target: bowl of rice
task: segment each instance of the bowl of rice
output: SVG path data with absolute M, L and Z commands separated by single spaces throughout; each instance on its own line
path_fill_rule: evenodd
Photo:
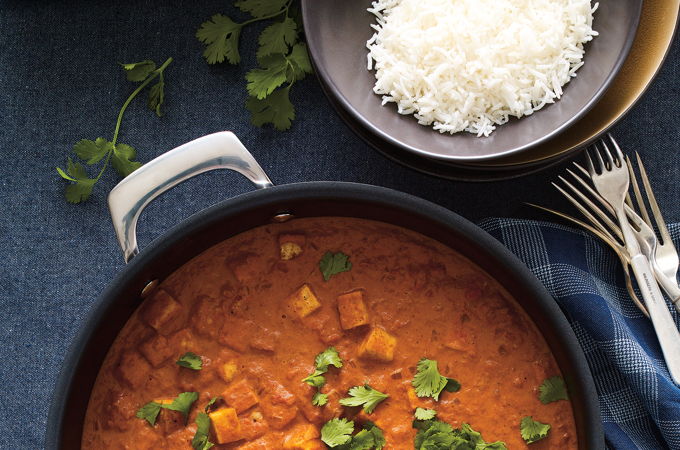
M 342 2 L 327 0 L 302 0 L 304 26 L 311 57 L 325 92 L 344 118 L 371 135 L 373 146 L 383 145 L 451 164 L 478 164 L 528 151 L 566 131 L 591 109 L 606 91 L 625 60 L 634 38 L 640 18 L 642 0 L 433 0 L 346 0 Z

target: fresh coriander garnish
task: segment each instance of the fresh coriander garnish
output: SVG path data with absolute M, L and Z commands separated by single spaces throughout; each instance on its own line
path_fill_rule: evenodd
M 315 357 L 315 367 L 319 370 L 326 372 L 329 366 L 333 366 L 340 369 L 343 365 L 342 359 L 341 359 L 337 350 L 335 347 L 328 347 L 327 349 L 320 353 Z
M 534 420 L 531 416 L 525 416 L 521 421 L 520 426 L 520 430 L 522 438 L 529 444 L 533 443 L 546 437 L 551 427 L 549 424 L 544 424 Z
M 348 443 L 351 439 L 351 434 L 354 430 L 354 422 L 343 418 L 334 418 L 324 424 L 321 430 L 321 440 L 331 448 Z
M 419 430 L 415 436 L 414 446 L 416 450 L 447 450 L 453 448 L 459 449 L 492 450 L 507 450 L 506 445 L 502 442 L 486 443 L 482 437 L 481 434 L 472 429 L 469 424 L 463 423 L 460 429 L 454 429 L 450 424 L 437 420 L 429 420 L 421 421 L 417 420 L 413 422 L 413 427 Z
M 323 406 L 328 403 L 328 398 L 327 394 L 323 394 L 317 391 L 312 398 L 312 404 L 315 406 Z
M 438 402 L 440 393 L 445 389 L 449 392 L 457 392 L 460 388 L 460 384 L 455 380 L 441 375 L 438 370 L 437 361 L 422 358 L 417 365 L 417 372 L 414 377 L 412 384 L 418 397 L 425 397 L 429 396 Z
M 559 376 L 554 376 L 544 380 L 544 381 L 539 388 L 539 398 L 542 403 L 546 404 L 560 400 L 568 400 L 568 396 L 564 380 Z
M 173 59 L 169 57 L 158 69 L 153 61 L 147 60 L 136 63 L 120 64 L 126 72 L 128 80 L 141 83 L 125 101 L 118 114 L 112 140 L 110 141 L 100 137 L 95 140 L 83 139 L 77 142 L 73 148 L 74 153 L 89 166 L 104 161 L 96 177 L 90 178 L 84 165 L 68 157 L 66 171 L 59 167 L 55 168 L 59 175 L 70 183 L 66 186 L 65 193 L 66 200 L 71 203 L 79 203 L 86 200 L 91 194 L 94 186 L 100 179 L 110 164 L 121 176 L 125 177 L 141 166 L 141 162 L 133 161 L 136 157 L 136 150 L 131 146 L 117 142 L 123 115 L 126 109 L 133 99 L 148 85 L 158 77 L 158 81 L 149 91 L 148 106 L 161 117 L 161 106 L 164 100 L 164 71 Z
M 364 428 L 352 437 L 350 443 L 348 444 L 350 450 L 380 450 L 384 447 L 386 442 L 382 430 L 369 421 L 364 426 Z
M 198 392 L 185 392 L 180 394 L 169 404 L 154 402 L 150 402 L 141 407 L 136 413 L 136 417 L 146 420 L 152 426 L 154 426 L 161 408 L 170 410 L 179 411 L 184 417 L 187 420 L 189 412 L 193 403 L 198 399 Z
M 212 397 L 204 409 L 205 412 L 207 413 L 211 411 L 213 406 L 219 398 L 220 399 L 222 398 L 218 396 L 214 397 Z
M 415 419 L 418 420 L 427 420 L 434 419 L 436 416 L 437 412 L 434 410 L 417 407 L 414 413 Z
M 231 64 L 238 64 L 241 60 L 239 50 L 239 40 L 243 27 L 261 20 L 277 19 L 262 31 L 258 39 L 259 45 L 256 55 L 259 67 L 251 70 L 246 74 L 247 86 L 249 96 L 245 107 L 250 111 L 253 124 L 259 127 L 271 122 L 277 130 L 287 130 L 295 116 L 295 110 L 289 98 L 290 90 L 294 83 L 306 77 L 312 70 L 305 43 L 299 41 L 300 27 L 298 15 L 292 12 L 292 0 L 240 0 L 234 5 L 254 18 L 238 24 L 228 17 L 221 14 L 215 14 L 198 29 L 196 37 L 207 46 L 202 54 L 210 65 L 226 61 Z
M 326 371 L 323 371 L 316 369 L 313 373 L 301 380 L 313 387 L 320 388 L 324 386 L 326 382 L 325 378 L 322 374 Z
M 177 365 L 197 371 L 202 369 L 202 361 L 201 357 L 191 352 L 187 352 L 179 358 L 176 362 Z
M 353 264 L 349 260 L 349 256 L 341 252 L 335 253 L 328 251 L 323 256 L 319 263 L 319 267 L 325 281 L 329 281 L 332 276 L 350 270 Z
M 348 406 L 353 407 L 358 406 L 362 406 L 363 411 L 368 414 L 372 413 L 378 404 L 390 396 L 374 389 L 367 384 L 363 386 L 355 386 L 349 389 L 348 394 L 351 397 L 340 399 L 339 403 L 344 406 Z
M 198 450 L 208 450 L 215 445 L 209 441 L 209 437 L 210 419 L 208 415 L 203 412 L 198 412 L 195 422 L 197 425 L 197 429 L 195 434 L 191 442 L 193 449 Z

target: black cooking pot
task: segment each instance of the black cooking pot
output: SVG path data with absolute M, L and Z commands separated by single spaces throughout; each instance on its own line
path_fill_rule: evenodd
M 564 315 L 545 289 L 524 264 L 497 241 L 474 224 L 444 208 L 410 195 L 377 186 L 339 182 L 307 182 L 274 187 L 258 164 L 232 133 L 222 132 L 203 137 L 175 149 L 148 163 L 120 183 L 109 196 L 109 204 L 117 235 L 128 264 L 100 297 L 65 359 L 52 401 L 46 435 L 46 449 L 79 449 L 87 403 L 99 369 L 114 339 L 145 296 L 163 279 L 202 251 L 239 233 L 270 222 L 290 220 L 296 217 L 343 216 L 378 220 L 413 230 L 437 240 L 465 255 L 501 283 L 529 314 L 547 341 L 565 378 L 575 414 L 580 449 L 604 449 L 604 439 L 593 378 L 576 338 Z M 138 256 L 135 235 L 136 221 L 144 207 L 159 194 L 198 173 L 218 168 L 228 168 L 242 173 L 262 189 L 227 200 L 194 215 L 155 241 Z

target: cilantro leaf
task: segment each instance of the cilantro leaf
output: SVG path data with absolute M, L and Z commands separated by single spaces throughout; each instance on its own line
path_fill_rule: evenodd
M 209 416 L 205 413 L 199 412 L 197 416 L 195 421 L 197 425 L 197 429 L 195 434 L 191 442 L 192 447 L 196 450 L 208 450 L 215 445 L 209 441 L 209 436 L 210 420 Z
M 179 358 L 176 362 L 177 365 L 197 371 L 202 369 L 202 361 L 201 357 L 197 355 L 192 352 L 187 352 Z M 213 402 L 208 405 L 211 405 L 216 400 L 216 396 L 211 402 Z
M 364 425 L 364 430 L 371 434 L 373 438 L 373 442 L 375 450 L 381 450 L 385 446 L 386 442 L 384 435 L 381 429 L 373 424 L 372 422 L 369 422 Z
M 349 260 L 349 256 L 341 252 L 334 253 L 327 251 L 319 262 L 319 267 L 325 281 L 328 281 L 334 275 L 351 270 L 352 264 Z
M 155 112 L 158 117 L 161 117 L 162 115 L 161 107 L 165 99 L 164 94 L 164 86 L 165 86 L 163 74 L 161 73 L 159 77 L 159 81 L 149 89 L 148 105 L 149 109 Z
M 270 16 L 278 12 L 283 12 L 285 6 L 288 0 L 240 0 L 234 4 L 242 11 L 250 14 L 256 18 L 263 18 L 266 16 Z
M 378 404 L 390 396 L 374 389 L 367 384 L 363 386 L 355 386 L 349 389 L 348 393 L 350 397 L 340 399 L 339 403 L 344 406 L 348 406 L 353 407 L 358 406 L 362 406 L 363 411 L 368 414 L 372 413 Z
M 214 14 L 211 19 L 203 23 L 197 31 L 195 36 L 206 45 L 203 55 L 209 64 L 222 63 L 225 59 L 232 64 L 238 64 L 240 61 L 240 56 L 238 48 L 239 39 L 243 24 L 235 23 L 228 17 L 221 14 Z
M 74 163 L 69 157 L 66 171 L 58 167 L 56 169 L 60 176 L 64 179 L 73 182 L 66 187 L 65 192 L 65 197 L 68 202 L 73 203 L 79 203 L 86 200 L 90 196 L 97 179 L 90 179 L 85 168 L 81 163 Z
M 533 443 L 546 437 L 551 427 L 549 424 L 544 424 L 533 420 L 532 416 L 526 416 L 521 420 L 520 427 L 520 432 L 523 439 L 529 444 Z
M 261 100 L 271 94 L 275 89 L 283 84 L 286 80 L 286 70 L 288 67 L 287 59 L 281 54 L 275 54 L 263 58 L 262 64 L 264 68 L 251 69 L 246 75 L 247 84 L 246 88 L 251 96 Z
M 198 399 L 198 392 L 185 392 L 180 394 L 174 399 L 172 403 L 160 405 L 162 406 L 160 407 L 171 410 L 178 411 L 184 416 L 185 420 L 188 418 L 189 411 L 194 402 Z
M 484 441 L 481 434 L 472 429 L 469 424 L 463 423 L 460 429 L 455 429 L 447 423 L 436 420 L 429 420 L 421 421 L 415 420 L 413 426 L 420 431 L 417 432 L 414 443 L 416 450 L 442 450 L 459 449 L 482 450 L 486 449 L 491 450 L 508 450 L 503 442 L 488 443 Z
M 323 375 L 324 371 L 316 369 L 314 372 L 302 380 L 302 382 L 306 383 L 311 386 L 319 388 L 325 385 L 326 381 Z
M 317 355 L 315 358 L 315 365 L 318 370 L 327 371 L 328 367 L 331 365 L 337 368 L 341 368 L 343 365 L 343 363 L 336 348 L 331 346 Z
M 354 429 L 354 422 L 343 418 L 334 418 L 324 424 L 321 430 L 321 440 L 330 447 L 334 447 L 348 443 L 351 439 L 351 434 Z
M 435 418 L 437 413 L 435 410 L 417 407 L 414 414 L 416 420 L 429 420 Z
M 136 156 L 136 150 L 131 146 L 119 143 L 114 146 L 113 153 L 111 160 L 112 165 L 121 176 L 125 177 L 143 165 L 140 162 L 132 161 Z
M 313 71 L 307 50 L 307 46 L 303 43 L 298 43 L 293 46 L 291 53 L 287 57 L 287 61 L 289 62 L 291 70 L 287 71 L 287 80 L 290 82 L 298 81 L 304 78 L 308 74 L 312 73 Z
M 542 403 L 545 404 L 561 400 L 569 400 L 564 380 L 559 376 L 554 376 L 544 380 L 544 381 L 539 388 L 539 398 Z
M 266 56 L 274 54 L 284 54 L 288 53 L 289 47 L 293 45 L 297 37 L 297 25 L 293 19 L 285 17 L 283 21 L 274 23 L 263 30 L 259 37 L 258 41 L 260 45 L 256 54 L 258 61 Z
M 258 99 L 254 97 L 249 97 L 246 103 L 246 107 L 252 114 L 251 121 L 254 125 L 260 127 L 268 123 L 273 124 L 276 129 L 281 131 L 289 129 L 291 125 L 291 121 L 295 118 L 295 112 L 294 107 L 289 98 L 290 85 L 276 90 L 263 99 Z
M 150 402 L 142 406 L 137 412 L 135 417 L 146 420 L 151 426 L 154 426 L 161 408 L 161 404 L 156 402 Z
M 134 63 L 128 63 L 120 64 L 126 72 L 127 80 L 135 82 L 139 82 L 143 81 L 156 69 L 156 65 L 153 61 L 149 60 L 145 60 L 140 62 Z
M 112 143 L 101 137 L 99 137 L 94 141 L 87 139 L 82 139 L 75 144 L 74 143 L 73 149 L 74 153 L 81 159 L 85 160 L 88 165 L 94 164 L 100 161 L 113 147 Z
M 218 399 L 221 399 L 221 397 L 217 396 L 216 397 L 212 397 L 204 409 L 204 410 L 206 413 L 210 412 L 211 409 Z
M 460 385 L 456 380 L 445 377 L 438 372 L 437 361 L 422 358 L 417 365 L 417 372 L 412 381 L 412 384 L 418 397 L 425 397 L 429 396 L 438 401 L 440 393 L 445 389 L 450 392 L 455 392 L 460 389 Z
M 315 406 L 322 406 L 326 405 L 328 401 L 328 397 L 327 394 L 323 394 L 319 392 L 316 392 L 312 398 L 312 404 Z

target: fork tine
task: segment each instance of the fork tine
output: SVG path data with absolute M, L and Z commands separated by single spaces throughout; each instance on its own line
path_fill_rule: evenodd
M 653 228 L 650 218 L 648 213 L 638 184 L 634 172 L 630 159 L 626 155 L 626 164 L 627 164 L 632 187 L 636 201 L 637 205 L 637 209 L 640 213 L 645 221 L 649 226 Z
M 607 158 L 607 160 L 610 164 L 610 168 L 612 169 L 616 167 L 620 167 L 620 166 L 615 160 L 604 139 L 601 142 L 604 149 L 605 154 Z
M 611 133 L 607 133 L 607 136 L 615 149 L 617 153 L 617 156 L 621 163 L 622 165 L 624 160 L 624 156 L 618 144 L 614 138 Z
M 664 220 L 652 189 L 644 166 L 638 153 L 636 151 L 636 157 L 643 185 L 648 199 L 649 205 L 652 211 L 661 238 L 662 244 L 664 244 L 672 242 L 666 224 Z M 645 219 L 652 228 L 652 225 L 645 209 Z
M 600 164 L 600 169 L 603 173 L 604 172 L 606 171 L 607 167 L 602 157 L 601 152 L 597 145 L 594 145 L 596 155 Z M 605 142 L 601 141 L 598 143 L 605 144 L 603 143 Z M 606 149 L 606 144 L 605 147 Z
M 559 192 L 591 222 L 599 231 L 607 236 L 612 241 L 616 242 L 616 240 L 609 231 L 588 209 L 584 207 L 572 196 L 556 183 L 551 183 Z
M 566 169 L 568 173 L 570 173 L 574 179 L 576 179 L 583 188 L 590 194 L 599 201 L 613 217 L 616 213 L 609 203 L 605 201 L 599 193 L 598 193 L 582 178 L 569 169 Z M 588 175 L 584 168 L 576 163 L 573 164 L 578 168 L 588 176 Z
M 590 155 L 590 152 L 595 151 L 593 152 L 597 152 L 597 148 L 593 146 L 593 147 L 585 152 L 586 156 L 586 162 L 588 169 L 589 176 L 593 177 L 596 173 L 592 159 Z
M 617 237 L 623 241 L 623 237 L 620 230 L 608 216 L 605 212 L 596 205 L 585 195 L 578 189 L 561 176 L 557 177 L 584 203 L 589 207 L 591 211 L 595 213 L 600 219 Z M 588 185 L 583 186 L 601 203 L 608 205 L 597 193 L 592 190 Z M 567 170 L 570 174 L 583 184 L 585 183 L 578 176 L 568 169 Z

